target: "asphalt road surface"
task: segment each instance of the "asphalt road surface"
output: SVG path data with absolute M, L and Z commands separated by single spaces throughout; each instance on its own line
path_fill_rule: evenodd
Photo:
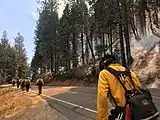
M 50 106 L 58 111 L 65 116 L 70 120 L 96 120 L 96 98 L 97 90 L 96 88 L 86 87 L 76 87 L 78 88 L 73 88 L 68 92 L 63 94 L 59 94 L 54 96 L 47 96 L 43 95 L 46 100 Z M 153 99 L 160 113 L 160 89 L 150 89 L 151 92 L 153 96 Z M 46 86 L 45 86 L 44 89 L 51 88 Z M 32 87 L 32 89 L 37 89 L 34 87 Z

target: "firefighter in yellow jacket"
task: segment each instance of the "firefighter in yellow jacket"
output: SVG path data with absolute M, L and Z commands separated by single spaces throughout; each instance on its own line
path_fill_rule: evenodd
M 125 105 L 125 92 L 123 88 L 119 82 L 114 75 L 109 72 L 110 71 L 105 70 L 106 67 L 110 67 L 115 70 L 120 71 L 125 71 L 125 67 L 124 67 L 118 63 L 115 56 L 111 55 L 105 55 L 100 62 L 99 67 L 101 71 L 100 70 L 98 81 L 97 101 L 97 120 L 110 120 L 110 116 L 108 112 L 109 108 L 108 107 L 108 98 L 113 107 L 115 107 L 116 106 L 114 102 L 116 102 L 117 105 L 121 107 L 124 107 Z M 138 87 L 141 87 L 141 85 L 136 75 L 133 71 L 131 71 L 131 75 L 135 85 Z M 133 89 L 131 88 L 130 87 L 129 82 L 125 82 L 125 85 L 127 89 Z M 109 92 L 110 90 L 111 94 L 110 96 Z M 114 99 L 114 100 L 112 99 L 113 97 Z M 128 78 L 127 80 L 129 81 Z M 112 98 L 111 96 L 112 94 Z

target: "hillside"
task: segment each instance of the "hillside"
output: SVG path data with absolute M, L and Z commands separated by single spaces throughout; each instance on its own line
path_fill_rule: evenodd
M 156 44 L 152 46 L 154 47 L 148 47 L 146 44 L 145 47 L 147 48 L 145 48 L 134 57 L 134 62 L 132 68 L 138 75 L 140 77 L 141 81 L 145 81 L 146 84 L 149 84 L 155 81 L 158 82 L 156 81 L 160 80 L 160 73 L 159 75 L 160 71 L 160 41 L 156 43 L 154 43 Z M 150 45 L 149 43 L 148 45 Z

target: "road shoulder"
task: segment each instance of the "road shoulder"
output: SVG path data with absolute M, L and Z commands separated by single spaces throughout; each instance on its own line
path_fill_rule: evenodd
M 68 120 L 67 118 L 57 111 L 49 106 L 47 102 L 40 96 L 34 93 L 30 92 L 21 91 L 20 89 L 17 89 L 9 87 L 10 88 L 1 88 L 0 91 L 1 96 L 0 99 L 1 100 L 0 105 L 1 105 L 0 112 L 0 119 L 3 120 Z

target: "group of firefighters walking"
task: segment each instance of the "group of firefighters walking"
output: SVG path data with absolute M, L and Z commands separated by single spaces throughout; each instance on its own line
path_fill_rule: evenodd
M 12 86 L 14 87 L 16 83 L 17 87 L 17 88 L 21 88 L 23 92 L 25 89 L 27 93 L 28 91 L 29 93 L 29 89 L 31 88 L 31 80 L 27 79 L 16 79 L 18 80 L 14 79 L 12 81 Z M 40 78 L 38 80 L 37 78 L 36 84 L 38 87 L 38 93 L 39 95 L 42 94 L 42 87 L 44 84 L 44 80 Z

